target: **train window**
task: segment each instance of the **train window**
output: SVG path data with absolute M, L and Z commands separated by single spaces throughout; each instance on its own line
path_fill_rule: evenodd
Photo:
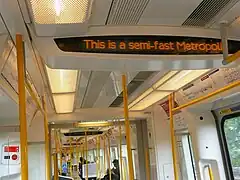
M 225 119 L 224 124 L 224 132 L 228 149 L 229 154 L 233 171 L 234 179 L 236 180 L 240 180 L 240 116 L 236 117 L 232 117 Z

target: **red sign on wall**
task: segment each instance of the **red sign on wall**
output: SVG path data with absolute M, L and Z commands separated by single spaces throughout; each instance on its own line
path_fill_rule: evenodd
M 4 152 L 19 152 L 19 146 L 5 146 L 4 148 Z
M 163 109 L 169 118 L 169 100 L 168 100 L 164 102 L 160 104 L 159 104 Z M 178 107 L 179 106 L 175 100 L 174 103 L 174 108 Z M 182 111 L 178 110 L 180 111 L 176 111 L 174 114 L 180 113 Z

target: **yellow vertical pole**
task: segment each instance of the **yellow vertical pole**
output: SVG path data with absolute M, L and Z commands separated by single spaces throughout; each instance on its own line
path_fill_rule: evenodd
M 42 99 L 43 108 L 44 112 L 44 122 L 45 138 L 45 161 L 46 167 L 45 165 L 46 175 L 46 180 L 51 180 L 50 164 L 50 159 L 49 144 L 49 133 L 48 124 L 47 113 L 46 109 L 45 96 L 43 96 Z
M 80 157 L 83 157 L 83 147 L 80 141 L 79 145 Z
M 107 155 L 108 159 L 108 163 L 109 173 L 109 180 L 112 180 L 111 165 L 111 157 L 110 144 L 110 139 L 108 136 L 108 157 Z
M 71 174 L 71 167 L 70 160 L 71 162 L 71 157 L 70 146 L 67 150 L 68 157 L 67 160 L 67 164 L 69 165 L 68 168 L 68 173 Z
M 88 145 L 87 134 L 87 130 L 85 130 L 85 143 L 86 157 L 86 180 L 88 180 L 88 158 L 87 160 L 88 156 Z
M 61 138 L 59 134 L 58 135 L 59 149 L 60 163 L 60 174 L 62 174 L 62 170 L 63 160 L 62 161 L 63 154 L 63 150 L 61 142 Z
M 82 147 L 82 157 L 85 158 L 85 144 L 83 144 Z
M 58 180 L 59 179 L 58 176 L 58 153 L 59 149 L 57 135 L 57 131 L 56 129 L 54 133 L 55 145 L 55 151 L 56 151 L 54 155 L 53 154 L 54 166 L 54 180 Z
M 73 153 L 72 148 L 72 141 L 70 138 L 70 175 L 72 178 L 72 172 L 73 174 L 72 167 L 72 162 L 73 156 L 72 158 Z
M 120 175 L 122 178 L 123 174 L 123 164 L 122 160 L 123 162 L 122 153 L 122 130 L 121 125 L 119 120 L 119 154 L 120 158 L 119 156 L 120 162 Z
M 18 34 L 16 36 L 16 42 L 17 58 L 18 78 L 18 82 L 19 102 L 19 111 L 20 131 L 20 141 L 21 161 L 21 179 L 24 180 L 28 180 L 28 156 L 27 133 L 27 129 L 26 110 L 26 106 L 25 87 L 25 78 L 24 51 L 22 35 Z
M 208 166 L 208 171 L 210 180 L 214 180 L 214 178 L 212 170 L 210 166 Z
M 150 166 L 149 155 L 149 150 L 150 149 L 146 148 L 145 153 L 145 158 L 146 168 L 145 166 L 146 170 L 146 177 L 147 175 L 146 180 L 150 180 L 150 171 L 149 164 Z
M 80 141 L 78 147 L 78 152 L 79 156 L 77 162 L 80 162 L 80 158 L 82 155 L 81 146 Z
M 64 152 L 60 151 L 60 175 L 62 175 L 62 171 L 63 163 L 63 153 Z
M 171 137 L 172 153 L 173 164 L 174 174 L 174 179 L 177 180 L 178 180 L 177 161 L 176 146 L 176 142 L 174 130 L 174 124 L 173 111 L 172 111 L 174 104 L 173 105 L 174 101 L 174 96 L 175 95 L 171 94 L 169 96 L 169 111 L 170 127 Z
M 77 140 L 76 142 L 76 162 L 78 165 L 79 157 L 79 151 L 80 153 L 79 149 L 80 150 L 78 147 L 80 146 L 77 146 Z
M 107 167 L 106 169 L 106 153 L 107 155 L 106 150 L 106 141 L 105 138 L 103 144 L 104 142 L 104 169 L 106 172 Z
M 72 143 L 72 172 L 74 169 L 74 165 L 73 167 L 75 159 L 76 157 L 75 158 L 76 154 L 76 150 L 75 152 L 76 149 L 74 145 Z M 75 155 L 74 156 L 74 154 L 75 154 Z
M 101 137 L 97 136 L 97 179 L 100 178 L 100 138 Z
M 128 159 L 129 175 L 129 180 L 134 180 L 133 162 L 132 155 L 131 146 L 130 129 L 128 106 L 128 97 L 126 83 L 126 75 L 122 75 L 122 83 L 123 91 L 124 107 L 125 124 L 126 137 L 127 149 Z
M 58 173 L 58 156 L 57 152 L 53 155 L 54 157 L 54 180 L 59 180 Z
M 78 163 L 78 167 L 79 167 L 80 159 L 79 157 L 83 157 L 82 154 L 82 147 L 80 141 L 79 143 L 79 151 L 78 149 L 79 156 L 77 161 Z M 79 168 L 78 169 L 78 170 L 80 174 Z

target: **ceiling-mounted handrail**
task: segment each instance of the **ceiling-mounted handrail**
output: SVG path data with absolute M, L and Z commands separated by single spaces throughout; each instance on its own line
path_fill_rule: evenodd
M 224 59 L 223 62 L 222 61 L 223 65 L 226 65 L 230 63 L 235 61 L 240 58 L 240 50 L 235 53 L 227 57 L 225 61 Z
M 29 80 L 25 80 L 25 86 L 27 89 L 29 93 L 33 99 L 35 103 L 36 104 L 38 109 L 42 112 L 43 116 L 46 112 L 42 109 L 44 108 L 42 107 L 40 102 L 33 90 L 29 82 L 27 81 Z

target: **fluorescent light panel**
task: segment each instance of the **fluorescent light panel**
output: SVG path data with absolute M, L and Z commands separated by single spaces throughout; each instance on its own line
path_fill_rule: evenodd
M 74 92 L 76 91 L 76 87 L 77 77 L 78 71 L 76 70 L 57 69 L 51 69 L 47 67 L 46 67 L 49 78 L 51 89 L 53 94 L 54 93 L 63 93 Z
M 177 73 L 180 71 L 171 71 L 169 72 L 163 77 L 153 85 L 153 88 L 156 89 L 157 88 L 168 80 L 172 77 Z
M 151 93 L 153 92 L 153 88 L 150 88 L 147 90 L 135 100 L 129 105 L 129 109 L 130 108 L 140 101 Z
M 151 88 L 146 91 L 129 105 L 129 109 L 132 110 L 141 110 L 145 109 L 155 103 L 164 98 L 172 92 L 178 90 L 187 84 L 198 78 L 203 75 L 209 71 L 209 69 L 206 69 L 202 70 L 185 70 L 178 72 L 180 71 L 171 71 L 168 73 L 153 85 L 153 88 Z
M 73 112 L 74 101 L 75 93 L 69 93 L 67 94 L 53 94 L 53 98 L 57 114 L 58 113 L 69 113 Z
M 91 8 L 91 4 L 92 0 L 30 0 L 30 2 L 32 9 L 34 19 L 36 23 L 41 24 L 65 24 L 82 23 L 86 21 L 88 17 L 88 13 L 90 8 Z
M 106 127 L 114 125 L 113 124 L 113 123 L 106 121 L 99 121 L 95 122 L 86 122 L 78 123 L 77 126 L 80 127 Z
M 201 76 L 209 71 L 209 69 L 205 70 L 184 70 L 174 76 L 169 80 L 157 89 L 159 90 L 166 91 L 170 90 L 171 91 L 175 91 L 181 88 L 192 81 Z
M 159 91 L 155 91 L 153 92 L 149 95 L 141 100 L 141 101 L 136 104 L 131 108 L 129 109 L 134 110 L 142 110 L 150 106 L 155 103 L 161 99 L 162 99 L 171 93 L 169 92 L 163 92 Z

